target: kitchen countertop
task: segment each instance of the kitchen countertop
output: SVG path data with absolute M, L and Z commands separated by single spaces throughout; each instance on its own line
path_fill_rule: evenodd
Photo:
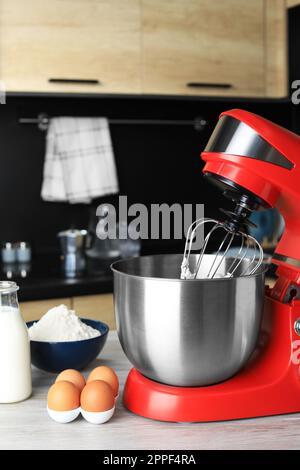
M 113 274 L 110 267 L 113 261 L 118 259 L 98 259 L 86 257 L 86 267 L 84 272 L 80 276 L 73 278 L 67 278 L 62 271 L 60 256 L 58 252 L 41 252 L 34 256 L 32 262 L 28 264 L 0 264 L 1 278 L 16 281 L 20 288 L 18 296 L 20 302 L 28 301 L 81 296 L 82 295 L 93 295 L 109 293 L 113 292 Z M 168 240 L 164 243 L 160 240 L 155 241 L 149 240 L 142 245 L 141 255 L 183 253 L 183 248 L 178 240 Z
M 61 266 L 60 256 L 58 252 L 41 252 L 33 257 L 32 263 L 25 264 L 0 264 L 1 278 L 15 281 L 20 287 L 18 295 L 20 301 L 27 301 L 69 297 L 85 295 L 89 295 L 109 293 L 113 292 L 113 274 L 109 266 L 118 259 L 101 259 L 86 257 L 86 268 L 82 275 L 74 278 L 67 278 L 62 271 Z M 151 242 L 142 247 L 141 255 L 146 255 L 160 253 L 184 252 L 178 241 L 169 241 L 163 244 L 159 239 L 157 243 Z
M 110 267 L 112 260 L 87 260 L 85 270 L 80 276 L 72 278 L 66 277 L 61 269 L 60 259 L 58 254 L 34 256 L 32 263 L 25 265 L 9 265 L 1 264 L 2 278 L 16 281 L 20 288 L 18 295 L 20 301 L 27 301 L 48 299 L 53 298 L 110 293 L 113 289 L 113 275 Z
M 85 295 L 92 295 L 109 293 L 113 292 L 113 277 L 111 273 L 104 273 L 100 274 L 88 275 L 72 279 L 61 277 L 32 279 L 21 280 L 17 279 L 15 280 L 20 288 L 18 295 L 19 301 L 23 302 L 26 301 L 71 297 Z
M 121 449 L 278 449 L 300 449 L 300 414 L 296 414 L 232 421 L 223 422 L 186 424 L 157 422 L 137 416 L 126 410 L 119 399 L 115 414 L 111 421 L 101 426 L 89 424 L 82 418 L 65 425 L 56 423 L 49 418 L 46 411 L 46 396 L 48 388 L 54 380 L 55 376 L 33 368 L 33 384 L 34 392 L 31 398 L 21 403 L 6 405 L 0 405 L 0 449 L 102 449 L 106 450 Z M 111 331 L 104 349 L 101 354 L 101 363 L 115 368 L 120 379 L 121 393 L 130 365 L 121 348 L 115 331 Z M 90 369 L 100 364 L 98 359 L 91 365 Z

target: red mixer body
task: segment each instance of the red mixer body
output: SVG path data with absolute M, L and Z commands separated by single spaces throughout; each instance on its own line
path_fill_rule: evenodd
M 292 305 L 284 304 L 266 295 L 265 313 L 260 338 L 257 349 L 247 366 L 232 378 L 221 383 L 205 387 L 176 387 L 160 384 L 145 377 L 135 369 L 131 370 L 128 376 L 124 392 L 123 400 L 126 407 L 131 411 L 141 416 L 162 421 L 183 422 L 202 422 L 237 419 L 300 412 L 300 337 L 294 332 L 294 323 L 300 316 L 300 301 L 293 301 Z
M 158 420 L 187 422 L 224 420 L 253 417 L 296 412 L 300 412 L 300 289 L 296 290 L 300 284 L 300 137 L 263 118 L 248 112 L 236 109 L 223 113 L 217 126 L 202 156 L 205 163 L 203 171 L 220 185 L 231 188 L 235 191 L 247 191 L 250 196 L 259 199 L 259 205 L 267 207 L 277 207 L 285 221 L 285 230 L 272 259 L 277 266 L 278 279 L 274 288 L 266 290 L 263 322 L 257 347 L 246 367 L 230 379 L 222 383 L 204 387 L 189 388 L 168 386 L 149 380 L 134 369 L 129 373 L 124 392 L 124 403 L 127 408 L 142 416 Z M 297 286 L 293 293 L 292 286 Z

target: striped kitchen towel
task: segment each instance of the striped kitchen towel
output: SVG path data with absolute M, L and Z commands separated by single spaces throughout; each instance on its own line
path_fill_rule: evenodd
M 41 196 L 44 201 L 66 201 L 70 203 L 89 203 L 95 198 L 119 192 L 118 181 L 113 150 L 107 118 L 88 118 L 58 117 L 51 119 L 47 133 L 46 148 Z

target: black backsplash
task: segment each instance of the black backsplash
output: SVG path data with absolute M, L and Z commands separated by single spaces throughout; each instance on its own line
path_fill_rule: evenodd
M 300 56 L 299 52 L 300 46 L 300 6 L 288 9 L 288 18 L 289 40 L 289 80 L 291 84 L 295 80 L 300 80 Z M 292 105 L 293 124 L 293 128 L 294 132 L 300 134 L 300 117 L 299 115 L 300 105 Z
M 59 230 L 72 226 L 87 227 L 90 212 L 95 212 L 95 207 L 104 200 L 116 202 L 116 197 L 103 198 L 93 202 L 92 206 L 42 202 L 40 196 L 45 148 L 45 133 L 39 131 L 36 125 L 18 124 L 19 117 L 36 117 L 38 113 L 45 112 L 52 116 L 66 115 L 79 116 L 105 116 L 109 118 L 184 119 L 193 119 L 197 116 L 202 116 L 209 122 L 204 132 L 196 132 L 192 126 L 171 126 L 111 125 L 111 132 L 120 185 L 120 193 L 128 196 L 129 203 L 140 202 L 145 204 L 166 202 L 195 203 L 205 203 L 206 214 L 217 217 L 219 205 L 224 206 L 224 198 L 204 180 L 201 174 L 202 165 L 199 155 L 205 145 L 221 111 L 235 107 L 241 107 L 262 115 L 292 130 L 295 125 L 293 107 L 287 100 L 247 100 L 131 98 L 119 97 L 62 97 L 12 96 L 7 98 L 7 104 L 0 107 L 0 159 L 1 163 L 0 180 L 0 209 L 1 213 L 0 240 L 30 240 L 36 252 L 54 249 L 57 245 L 56 235 Z

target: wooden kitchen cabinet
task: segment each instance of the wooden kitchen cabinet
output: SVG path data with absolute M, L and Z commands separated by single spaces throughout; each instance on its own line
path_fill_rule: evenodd
M 100 320 L 108 324 L 111 329 L 116 329 L 115 319 L 114 315 L 113 294 L 102 294 L 100 295 L 90 295 L 77 297 L 73 297 L 72 302 L 72 308 L 79 314 L 84 317 Z
M 296 6 L 299 6 L 300 4 L 300 0 L 286 0 L 286 4 L 287 8 L 292 8 Z
M 0 77 L 8 92 L 99 93 L 162 95 L 283 97 L 287 95 L 287 12 L 285 0 L 74 0 L 0 0 Z
M 18 92 L 122 93 L 141 93 L 140 70 L 140 11 L 139 0 L 0 0 L 0 73 L 7 91 Z M 88 80 L 92 82 L 65 82 L 49 81 L 53 79 Z
M 286 78 L 287 74 L 286 57 L 286 12 L 284 0 L 228 0 L 222 1 L 200 0 L 175 0 L 171 1 L 151 0 L 142 0 L 142 57 L 143 89 L 145 93 L 159 94 L 245 96 L 285 96 L 287 92 Z
M 61 298 L 42 300 L 21 302 L 20 305 L 21 312 L 25 321 L 37 320 L 51 308 L 58 305 L 63 304 L 67 305 L 69 309 L 74 309 L 79 316 L 87 318 L 90 318 L 102 321 L 108 324 L 111 329 L 115 329 L 116 328 L 114 315 L 113 294 L 100 294 L 96 295 L 89 295 L 70 298 Z

